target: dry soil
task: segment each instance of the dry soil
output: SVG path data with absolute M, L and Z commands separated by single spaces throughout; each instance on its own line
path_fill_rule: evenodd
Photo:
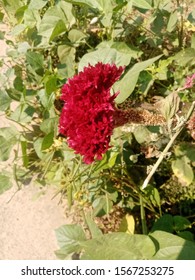
M 54 230 L 63 224 L 70 223 L 71 219 L 66 217 L 65 212 L 65 205 L 58 205 L 59 197 L 52 199 L 55 192 L 55 188 L 50 188 L 40 195 L 40 189 L 33 185 L 32 183 L 24 187 L 16 193 L 17 187 L 13 180 L 13 187 L 9 190 L 0 195 L 0 260 L 49 260 L 56 259 L 54 252 L 58 248 Z M 11 168 L 13 156 L 7 162 L 0 162 L 0 172 L 8 168 Z M 6 43 L 2 40 L 0 40 L 0 58 L 6 55 Z M 0 127 L 9 126 L 9 123 L 0 111 Z M 7 30 L 7 26 L 0 24 L 0 30 Z

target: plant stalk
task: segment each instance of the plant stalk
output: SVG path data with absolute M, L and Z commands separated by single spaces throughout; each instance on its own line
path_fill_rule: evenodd
M 142 233 L 145 235 L 147 235 L 147 226 L 146 222 L 145 211 L 143 202 L 143 198 L 141 194 L 140 195 L 140 209 L 141 219 L 142 229 Z

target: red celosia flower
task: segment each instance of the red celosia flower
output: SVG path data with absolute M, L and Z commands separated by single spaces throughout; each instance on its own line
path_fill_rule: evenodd
M 101 159 L 103 154 L 107 151 L 109 147 L 110 137 L 112 133 L 114 125 L 113 117 L 115 109 L 114 102 L 116 95 L 110 96 L 110 90 L 112 86 L 120 77 L 124 69 L 123 67 L 116 67 L 116 65 L 98 63 L 94 66 L 90 65 L 77 75 L 72 78 L 68 79 L 67 83 L 63 86 L 61 98 L 65 103 L 61 113 L 59 124 L 59 129 L 60 133 L 66 136 L 69 146 L 74 149 L 77 153 L 81 154 L 85 163 L 90 163 L 94 161 L 94 159 Z

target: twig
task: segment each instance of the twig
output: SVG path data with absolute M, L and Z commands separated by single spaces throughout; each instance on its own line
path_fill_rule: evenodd
M 149 183 L 149 182 L 159 166 L 162 161 L 173 144 L 175 140 L 178 136 L 184 127 L 186 123 L 190 117 L 193 112 L 195 108 L 195 101 L 194 101 L 191 106 L 185 119 L 182 124 L 178 127 L 178 129 L 169 142 L 163 151 L 158 159 L 154 165 L 152 169 L 145 180 L 141 188 L 142 190 L 146 188 Z
M 6 203 L 7 203 L 7 204 L 11 202 L 12 198 L 13 199 L 17 192 L 18 192 L 22 189 L 17 189 L 9 199 Z

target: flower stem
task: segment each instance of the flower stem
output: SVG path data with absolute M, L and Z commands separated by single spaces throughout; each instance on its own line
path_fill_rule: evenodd
M 191 106 L 185 119 L 182 123 L 178 128 L 176 132 L 172 137 L 167 145 L 154 165 L 152 169 L 145 180 L 141 188 L 142 190 L 146 188 L 149 182 L 159 166 L 162 161 L 173 144 L 175 140 L 178 136 L 186 124 L 186 123 L 190 117 L 193 112 L 193 111 L 195 107 L 195 101 L 194 101 Z
M 141 219 L 142 229 L 142 233 L 145 235 L 147 235 L 147 226 L 146 222 L 145 211 L 143 202 L 143 198 L 141 194 L 140 195 L 140 209 Z

